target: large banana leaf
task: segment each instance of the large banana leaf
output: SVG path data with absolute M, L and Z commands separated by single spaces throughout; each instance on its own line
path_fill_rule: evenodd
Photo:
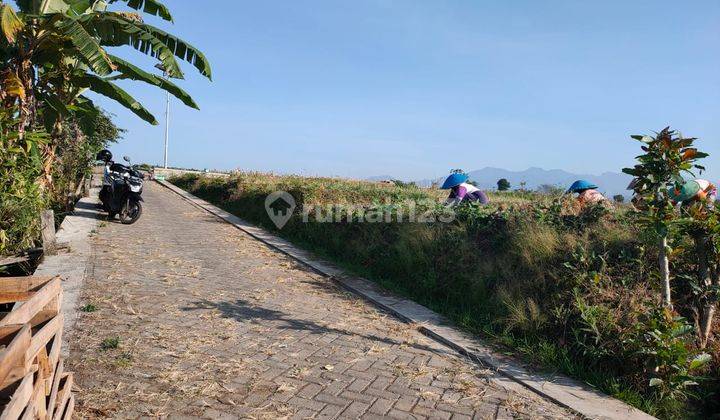
M 110 55 L 110 58 L 113 62 L 116 68 L 121 74 L 105 80 L 111 80 L 128 79 L 138 81 L 142 81 L 160 88 L 168 92 L 180 100 L 186 105 L 199 110 L 199 107 L 188 93 L 170 81 L 151 73 L 147 72 L 140 68 L 116 56 Z
M 61 0 L 17 0 L 16 3 L 21 11 L 29 14 L 38 15 L 52 13 L 63 13 L 70 8 L 69 1 Z
M 128 45 L 143 53 L 158 59 L 171 77 L 178 78 L 183 78 L 183 73 L 175 57 L 174 52 L 150 31 L 146 29 L 143 23 L 130 20 L 120 14 L 111 12 L 96 12 L 79 18 L 85 29 L 99 40 L 101 45 L 114 47 Z
M 161 0 L 14 0 L 23 14 L 16 14 L 4 1 L 0 0 L 0 40 L 18 38 L 15 19 L 29 17 L 37 26 L 35 33 L 28 33 L 29 41 L 35 43 L 32 59 L 38 78 L 37 87 L 38 99 L 46 103 L 50 121 L 61 117 L 69 111 L 77 115 L 84 112 L 91 113 L 94 105 L 80 106 L 82 91 L 88 89 L 112 99 L 123 105 L 145 121 L 157 124 L 155 117 L 128 93 L 113 83 L 113 80 L 126 79 L 140 81 L 156 86 L 170 93 L 192 108 L 199 108 L 188 93 L 170 81 L 159 76 L 145 71 L 131 63 L 108 54 L 106 47 L 129 46 L 158 60 L 170 78 L 184 78 L 178 60 L 188 61 L 209 79 L 212 75 L 210 65 L 204 55 L 190 44 L 160 29 L 144 23 L 136 13 L 108 12 L 108 6 L 122 3 L 132 9 L 170 21 L 173 17 Z M 7 49 L 0 48 L 0 60 Z M 117 75 L 109 78 L 102 76 L 112 75 L 117 70 Z
M 69 11 L 71 15 L 81 15 L 85 13 L 91 12 L 93 9 L 93 5 L 97 4 L 98 2 L 94 0 L 64 0 L 69 3 L 69 7 L 68 11 Z
M 43 102 L 45 106 L 42 113 L 45 128 L 48 132 L 52 131 L 55 124 L 60 116 L 66 117 L 65 116 L 69 115 L 70 111 L 63 100 L 62 100 L 55 94 L 51 92 L 41 91 L 36 92 L 37 98 Z
M 109 3 L 111 4 L 120 1 L 126 3 L 128 7 L 137 10 L 141 10 L 145 13 L 156 16 L 158 16 L 167 21 L 173 21 L 172 15 L 167 7 L 163 4 L 158 1 L 154 0 L 110 0 Z
M 88 33 L 83 26 L 75 18 L 66 18 L 59 22 L 57 28 L 59 32 L 68 38 L 80 54 L 86 64 L 96 73 L 104 76 L 113 72 L 112 63 L 105 51 L 91 34 Z
M 59 96 L 52 92 L 44 91 L 38 91 L 36 94 L 38 98 L 42 100 L 44 104 L 56 111 L 60 115 L 65 116 L 70 114 L 70 110 L 66 104 Z
M 112 12 L 98 12 L 80 18 L 87 30 L 99 37 L 102 45 L 114 46 L 129 45 L 142 52 L 160 60 L 170 76 L 176 78 L 183 78 L 183 74 L 175 58 L 175 56 L 192 64 L 205 76 L 211 79 L 212 74 L 210 64 L 204 55 L 196 48 L 182 40 L 170 34 L 150 25 L 129 19 L 121 14 Z
M 212 73 L 210 64 L 202 52 L 196 48 L 182 40 L 170 34 L 150 25 L 145 24 L 144 27 L 163 42 L 177 57 L 190 63 L 203 75 L 212 80 Z
M 70 6 L 69 1 L 63 0 L 41 0 L 39 9 L 40 14 L 59 13 L 63 13 L 68 10 Z
M 90 74 L 86 74 L 75 81 L 79 86 L 86 87 L 94 92 L 114 100 L 128 109 L 147 122 L 157 126 L 158 122 L 152 114 L 141 104 L 125 91 L 116 85 L 100 77 Z
M 76 104 L 72 106 L 74 114 L 84 133 L 88 135 L 93 135 L 97 128 L 96 121 L 101 111 L 90 99 L 80 95 L 76 100 Z
M 11 6 L 0 2 L 0 30 L 8 43 L 13 43 L 17 34 L 24 26 L 23 21 L 19 19 L 15 12 Z

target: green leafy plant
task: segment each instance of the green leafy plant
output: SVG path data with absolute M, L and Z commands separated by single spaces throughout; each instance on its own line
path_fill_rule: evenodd
M 509 293 L 501 293 L 501 300 L 507 311 L 507 316 L 503 319 L 504 329 L 505 333 L 516 331 L 531 335 L 539 335 L 548 324 L 548 319 L 547 315 L 543 313 L 543 309 L 531 298 L 521 299 L 513 298 Z
M 119 348 L 120 342 L 120 338 L 118 337 L 109 337 L 111 338 L 106 338 L 101 342 L 100 346 L 101 350 L 105 351 Z
M 115 359 L 115 363 L 116 367 L 123 369 L 131 366 L 133 359 L 132 354 L 129 352 L 122 352 L 122 353 L 118 355 Z
M 99 110 L 98 112 L 91 115 L 85 115 L 81 121 L 74 117 L 67 121 L 66 128 L 55 140 L 57 146 L 56 150 L 57 154 L 55 163 L 52 169 L 53 189 L 49 191 L 54 208 L 59 214 L 72 209 L 77 198 L 78 187 L 86 177 L 90 176 L 91 168 L 98 152 L 119 140 L 124 132 L 114 124 L 109 114 Z
M 93 304 L 87 304 L 82 307 L 79 309 L 83 312 L 94 312 L 98 310 L 98 308 Z
M 687 174 L 693 175 L 693 170 L 705 170 L 695 162 L 708 155 L 700 152 L 692 146 L 696 138 L 686 138 L 667 127 L 654 136 L 633 135 L 632 138 L 642 143 L 643 154 L 637 157 L 638 163 L 632 168 L 624 168 L 623 172 L 634 177 L 632 188 L 634 192 L 634 203 L 642 212 L 639 220 L 654 231 L 658 238 L 660 278 L 662 287 L 662 303 L 672 309 L 672 301 L 670 279 L 669 255 L 671 251 L 668 240 L 673 222 L 678 218 L 670 192 L 671 188 L 680 189 L 685 181 L 682 175 Z
M 693 252 L 697 265 L 696 276 L 688 276 L 688 282 L 696 304 L 697 323 L 699 327 L 698 336 L 700 348 L 705 348 L 708 344 L 712 331 L 712 327 L 717 305 L 720 295 L 720 210 L 712 201 L 705 200 L 695 200 L 682 207 L 681 213 L 683 217 L 679 223 L 682 232 L 691 237 L 694 244 Z
M 635 343 L 638 347 L 637 354 L 643 358 L 644 363 L 648 377 L 648 385 L 662 398 L 669 397 L 679 399 L 687 399 L 691 394 L 691 389 L 697 386 L 702 377 L 695 374 L 708 364 L 711 360 L 711 356 L 706 353 L 695 354 L 687 345 L 687 338 L 692 335 L 693 328 L 684 318 L 672 315 L 668 308 L 658 308 L 646 317 L 640 325 L 638 338 Z
M 42 158 L 40 150 L 48 137 L 42 132 L 30 133 L 23 138 L 13 129 L 17 121 L 12 117 L 12 110 L 0 111 L 0 255 L 10 254 L 32 246 L 39 235 L 40 227 L 40 214 L 47 205 L 47 201 L 36 181 L 42 172 Z

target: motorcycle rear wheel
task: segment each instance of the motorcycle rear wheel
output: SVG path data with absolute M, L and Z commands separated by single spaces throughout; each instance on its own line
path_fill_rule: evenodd
M 128 209 L 120 214 L 120 219 L 121 223 L 127 225 L 135 223 L 140 217 L 142 213 L 142 204 L 138 201 L 130 201 L 128 204 Z

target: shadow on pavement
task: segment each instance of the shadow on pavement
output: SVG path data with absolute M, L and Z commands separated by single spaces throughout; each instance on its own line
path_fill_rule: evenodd
M 228 301 L 216 302 L 205 300 L 195 301 L 192 305 L 180 308 L 185 311 L 216 309 L 220 311 L 225 318 L 233 319 L 239 322 L 244 322 L 248 321 L 260 325 L 266 325 L 271 322 L 279 329 L 288 329 L 302 331 L 308 331 L 312 334 L 338 334 L 352 336 L 359 336 L 371 340 L 391 345 L 405 345 L 420 350 L 437 353 L 436 349 L 420 344 L 397 341 L 386 337 L 380 337 L 370 334 L 364 334 L 341 329 L 323 326 L 308 320 L 297 319 L 283 312 L 254 305 L 242 299 L 232 302 Z
M 92 212 L 86 211 L 79 211 L 75 210 L 69 215 L 76 217 L 92 219 L 102 219 L 103 215 L 99 213 Z

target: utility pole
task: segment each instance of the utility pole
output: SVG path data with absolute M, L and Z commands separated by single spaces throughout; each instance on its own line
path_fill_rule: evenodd
M 166 96 L 166 125 L 165 130 L 164 153 L 164 168 L 167 169 L 168 167 L 168 144 L 169 140 L 170 118 L 170 93 L 168 92 Z
M 164 146 L 164 156 L 163 165 L 166 170 L 168 167 L 168 149 L 169 141 L 170 119 L 170 102 L 171 100 L 169 91 L 166 95 L 166 111 L 165 115 L 166 119 L 165 131 Z M 169 81 L 169 76 L 167 71 L 165 67 L 161 64 L 157 64 L 154 66 L 163 72 L 163 77 Z

